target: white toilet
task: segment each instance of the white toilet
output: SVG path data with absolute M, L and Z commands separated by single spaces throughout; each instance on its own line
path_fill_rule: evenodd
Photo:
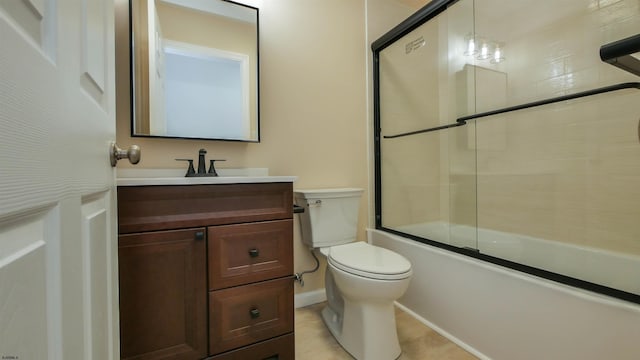
M 356 240 L 359 201 L 363 190 L 352 188 L 335 189 L 299 190 L 294 192 L 295 204 L 306 208 L 300 217 L 303 242 L 312 248 L 317 249 L 327 258 L 327 268 L 325 274 L 325 285 L 328 305 L 322 312 L 323 318 L 330 331 L 346 351 L 359 360 L 390 360 L 398 358 L 401 352 L 397 336 L 394 309 L 394 303 L 407 289 L 412 272 L 411 263 L 404 257 L 392 251 Z

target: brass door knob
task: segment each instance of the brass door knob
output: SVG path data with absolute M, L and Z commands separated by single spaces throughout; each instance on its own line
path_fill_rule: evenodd
M 136 164 L 140 161 L 141 155 L 141 150 L 139 146 L 135 145 L 131 145 L 128 150 L 123 150 L 118 147 L 114 141 L 110 145 L 110 158 L 111 166 L 114 167 L 116 166 L 118 160 L 122 159 L 127 158 L 131 164 Z

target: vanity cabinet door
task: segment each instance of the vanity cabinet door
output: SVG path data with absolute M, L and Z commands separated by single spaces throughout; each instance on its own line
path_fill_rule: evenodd
M 119 244 L 121 359 L 181 359 L 190 360 L 206 358 L 207 353 L 207 309 L 206 268 L 206 234 L 204 228 L 119 235 Z
M 284 220 L 208 227 L 209 285 L 209 290 L 216 290 L 280 277 L 289 276 L 293 273 L 293 226 L 292 219 Z

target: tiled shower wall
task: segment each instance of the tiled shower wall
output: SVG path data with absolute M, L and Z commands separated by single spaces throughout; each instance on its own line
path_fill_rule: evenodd
M 626 90 L 477 120 L 477 226 L 486 228 L 640 255 L 640 225 L 637 205 L 640 201 L 640 148 L 638 133 L 640 90 Z M 507 106 L 567 94 L 623 82 L 638 81 L 638 77 L 602 62 L 598 56 L 601 45 L 636 34 L 640 29 L 640 11 L 638 1 L 581 1 L 582 7 L 509 41 L 505 48 L 507 60 L 497 68 L 507 74 Z M 482 23 L 482 19 L 477 19 L 477 33 L 484 31 Z M 480 93 L 486 84 L 476 82 L 476 91 Z M 497 140 L 504 143 L 504 148 L 491 147 Z M 495 121 L 504 123 L 506 127 L 495 129 Z M 476 8 L 490 1 L 476 0 Z M 550 1 L 548 9 L 554 9 Z
M 627 90 L 475 120 L 463 127 L 382 141 L 382 217 L 384 227 L 400 228 L 406 225 L 439 221 L 489 229 L 640 255 L 640 224 L 636 217 L 640 193 L 640 144 L 638 132 L 640 90 Z M 457 3 L 381 53 L 381 100 L 382 134 L 389 135 L 451 123 L 461 116 L 592 89 L 623 82 L 638 81 L 638 77 L 602 62 L 599 57 L 599 46 L 636 34 L 640 29 L 640 2 L 633 0 L 605 0 L 530 1 L 466 0 Z M 464 36 L 470 33 L 504 42 L 505 62 L 496 64 L 464 56 Z M 425 45 L 407 54 L 407 44 L 424 36 Z M 476 245 L 474 235 L 467 233 L 470 247 Z

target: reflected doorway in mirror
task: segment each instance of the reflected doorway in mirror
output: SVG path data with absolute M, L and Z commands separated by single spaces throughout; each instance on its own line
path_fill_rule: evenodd
M 181 137 L 188 137 L 195 132 L 206 138 L 221 137 L 241 140 L 251 137 L 249 106 L 249 55 L 166 40 L 163 47 L 164 55 L 164 110 L 164 119 L 154 118 L 152 124 L 164 124 L 160 134 L 155 134 L 152 127 L 151 135 L 163 135 Z

